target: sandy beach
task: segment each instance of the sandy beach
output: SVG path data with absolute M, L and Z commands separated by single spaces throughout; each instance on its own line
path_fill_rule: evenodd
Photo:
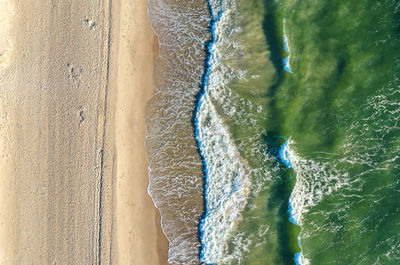
M 113 8 L 113 16 L 121 18 L 113 26 L 117 35 L 113 36 L 116 41 L 112 54 L 117 64 L 111 64 L 116 76 L 112 76 L 112 83 L 116 88 L 113 97 L 116 101 L 115 108 L 115 144 L 116 148 L 115 183 L 114 187 L 115 195 L 115 213 L 113 234 L 115 247 L 114 260 L 117 264 L 167 264 L 168 242 L 160 228 L 160 215 L 147 192 L 148 180 L 148 163 L 146 159 L 145 146 L 146 129 L 145 124 L 145 113 L 147 101 L 153 94 L 153 64 L 158 54 L 158 42 L 150 27 L 147 12 L 147 0 L 127 0 L 120 1 L 120 5 Z
M 0 5 L 0 227 L 0 264 L 166 264 L 168 244 L 160 227 L 160 217 L 147 192 L 147 164 L 144 147 L 146 133 L 144 119 L 146 102 L 152 93 L 152 66 L 157 53 L 157 42 L 149 25 L 145 0 L 96 1 L 84 2 L 75 0 L 65 1 L 1 0 Z

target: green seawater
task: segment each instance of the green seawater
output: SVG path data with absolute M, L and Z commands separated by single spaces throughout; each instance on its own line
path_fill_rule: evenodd
M 229 92 L 221 102 L 216 97 L 213 102 L 224 122 L 228 127 L 242 158 L 248 164 L 253 185 L 246 208 L 236 230 L 230 239 L 223 264 L 294 264 L 294 254 L 301 251 L 309 264 L 400 264 L 400 2 L 392 0 L 337 0 L 329 1 L 307 0 L 297 1 L 233 0 L 232 11 L 225 10 L 228 22 L 223 31 L 227 45 L 221 45 L 221 64 L 234 73 L 225 86 Z M 279 159 L 279 148 L 288 140 L 296 159 L 291 169 Z M 289 199 L 297 199 L 297 216 L 298 226 L 289 221 Z M 283 59 L 290 54 L 291 73 L 283 70 Z M 291 52 L 285 52 L 283 40 L 284 27 Z M 240 77 L 240 71 L 245 71 L 245 77 Z M 299 234 L 302 249 L 298 244 Z

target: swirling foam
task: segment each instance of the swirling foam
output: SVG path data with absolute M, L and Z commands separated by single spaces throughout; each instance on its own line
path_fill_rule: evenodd
M 213 104 L 215 100 L 224 113 L 230 115 L 232 105 L 222 101 L 229 101 L 230 92 L 225 86 L 230 80 L 229 73 L 239 79 L 242 73 L 235 74 L 221 63 L 220 47 L 226 47 L 225 29 L 229 22 L 234 5 L 223 2 L 210 1 L 210 7 L 213 18 L 211 27 L 213 43 L 209 45 L 209 57 L 206 63 L 207 68 L 204 78 L 203 93 L 200 97 L 196 114 L 196 137 L 205 167 L 205 191 L 206 213 L 202 220 L 200 227 L 202 247 L 201 252 L 201 260 L 208 264 L 222 263 L 226 256 L 227 242 L 241 217 L 241 213 L 246 205 L 251 185 L 248 175 L 248 168 L 245 162 L 241 160 L 239 153 L 233 142 L 230 134 Z
M 200 102 L 200 107 L 198 115 L 198 137 L 200 144 L 200 149 L 206 165 L 206 186 L 205 190 L 206 208 L 206 214 L 201 224 L 201 238 L 203 247 L 201 255 L 202 261 L 212 264 L 223 261 L 227 241 L 236 224 L 241 216 L 241 212 L 246 205 L 251 183 L 247 175 L 246 165 L 241 161 L 238 153 L 226 128 L 222 125 L 221 121 L 207 95 L 204 95 Z
M 203 44 L 209 37 L 207 25 L 210 18 L 205 4 L 196 0 L 149 0 L 149 15 L 152 27 L 158 37 L 160 46 L 159 51 L 159 56 L 154 67 L 154 85 L 155 93 L 149 102 L 146 116 L 146 120 L 148 136 L 146 140 L 146 151 L 149 164 L 149 184 L 148 191 L 161 215 L 161 226 L 169 242 L 168 262 L 174 264 L 199 264 L 198 252 L 200 245 L 198 238 L 198 225 L 203 209 L 201 166 L 201 161 L 193 134 L 192 119 L 192 112 L 195 99 L 203 71 L 204 50 Z
M 296 182 L 293 190 L 290 196 L 289 203 L 289 207 L 290 221 L 298 226 L 302 227 L 303 223 L 303 216 L 314 206 L 323 200 L 323 198 L 349 184 L 349 177 L 347 173 L 343 173 L 333 168 L 330 164 L 318 162 L 308 159 L 304 159 L 296 154 L 293 147 L 294 143 L 290 138 L 282 147 L 280 154 L 281 158 L 288 167 L 293 168 L 296 178 Z M 303 252 L 299 252 L 295 254 L 294 260 L 297 265 L 307 265 L 311 263 L 303 254 Z M 298 239 L 298 244 L 301 250 L 302 249 L 301 240 L 301 232 Z

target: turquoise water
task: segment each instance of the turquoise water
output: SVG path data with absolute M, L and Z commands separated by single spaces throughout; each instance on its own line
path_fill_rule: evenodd
M 400 107 L 400 3 L 396 1 L 328 1 L 306 0 L 302 1 L 210 0 L 209 5 L 212 20 L 210 25 L 211 41 L 206 47 L 209 54 L 195 113 L 196 138 L 203 162 L 205 178 L 205 212 L 200 222 L 201 260 L 207 264 L 332 264 L 400 264 L 400 170 L 400 131 L 399 127 Z

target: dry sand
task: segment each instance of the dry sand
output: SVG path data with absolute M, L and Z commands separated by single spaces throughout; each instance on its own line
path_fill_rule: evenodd
M 145 127 L 144 122 L 145 101 L 152 93 L 151 69 L 154 57 L 155 39 L 149 27 L 145 0 L 93 1 L 70 0 L 60 1 L 12 0 L 0 0 L 0 264 L 135 264 L 142 265 L 165 264 L 167 244 L 159 225 L 159 217 L 147 193 L 147 166 L 144 150 Z

